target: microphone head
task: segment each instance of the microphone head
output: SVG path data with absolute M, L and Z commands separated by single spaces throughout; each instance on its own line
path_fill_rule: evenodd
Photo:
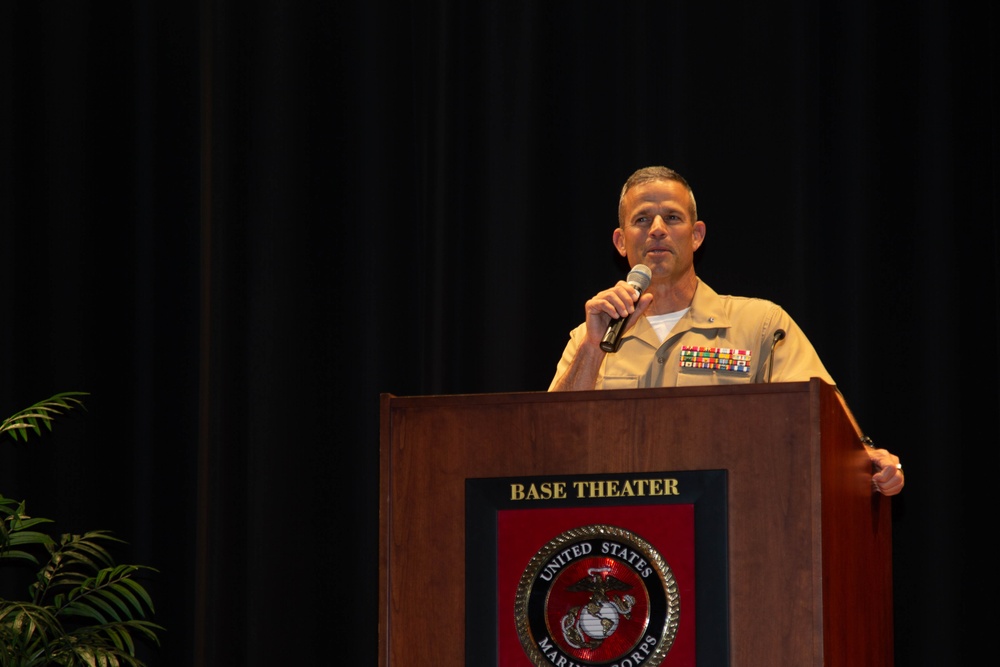
M 650 284 L 652 275 L 650 269 L 646 266 L 642 264 L 637 264 L 632 269 L 627 276 L 626 282 L 637 286 L 640 291 L 645 290 Z

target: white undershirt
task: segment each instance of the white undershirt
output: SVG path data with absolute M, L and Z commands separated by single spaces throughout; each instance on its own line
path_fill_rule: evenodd
M 680 311 L 659 315 L 646 315 L 647 320 L 658 336 L 661 342 L 664 341 L 674 326 L 690 308 L 686 308 Z

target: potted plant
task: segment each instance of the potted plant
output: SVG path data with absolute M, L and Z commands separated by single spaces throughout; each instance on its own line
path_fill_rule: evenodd
M 157 632 L 164 629 L 148 619 L 154 612 L 151 596 L 135 576 L 156 570 L 146 566 L 117 564 L 109 550 L 111 544 L 123 542 L 106 531 L 100 530 L 54 537 L 43 531 L 50 519 L 28 516 L 25 501 L 16 501 L 0 495 L 0 567 L 18 564 L 39 569 L 25 585 L 26 598 L 22 600 L 7 599 L 8 592 L 0 589 L 0 667 L 117 667 L 121 666 L 144 667 L 144 663 L 136 656 L 135 638 L 159 645 Z M 10 416 L 0 424 L 0 438 L 7 434 L 17 440 L 28 441 L 30 436 L 41 436 L 43 427 L 51 431 L 53 419 L 69 410 L 82 407 L 83 392 L 67 392 L 55 395 Z

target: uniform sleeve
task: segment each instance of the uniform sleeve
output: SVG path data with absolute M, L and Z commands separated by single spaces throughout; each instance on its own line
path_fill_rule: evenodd
M 570 332 L 570 337 L 559 361 L 557 365 L 556 371 L 549 385 L 548 391 L 552 391 L 558 378 L 566 372 L 575 356 L 580 344 L 582 337 L 585 333 L 585 324 L 581 324 Z
M 783 309 L 779 309 L 779 313 L 770 326 L 770 331 L 765 339 L 771 341 L 775 330 L 781 329 L 785 330 L 785 337 L 774 346 L 773 357 L 769 362 L 774 364 L 770 374 L 770 382 L 789 382 L 808 381 L 813 377 L 819 378 L 830 384 L 835 383 L 806 334 Z

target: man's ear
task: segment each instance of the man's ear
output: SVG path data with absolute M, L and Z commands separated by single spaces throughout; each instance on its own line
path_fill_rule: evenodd
M 704 240 L 706 232 L 706 226 L 704 222 L 699 220 L 694 223 L 693 237 L 694 241 L 694 249 L 697 250 Z
M 616 227 L 613 233 L 613 242 L 616 248 L 622 257 L 627 257 L 627 252 L 625 246 L 623 233 L 621 227 Z

